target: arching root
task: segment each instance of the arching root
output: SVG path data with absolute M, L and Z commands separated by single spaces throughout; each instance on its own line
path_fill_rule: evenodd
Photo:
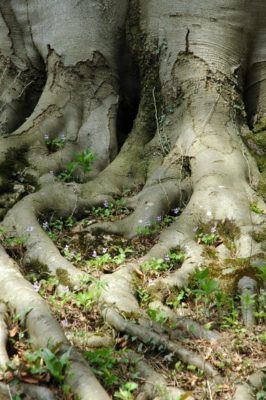
M 158 334 L 143 326 L 139 325 L 134 322 L 129 321 L 120 316 L 118 312 L 110 309 L 106 309 L 103 314 L 106 321 L 118 331 L 127 333 L 131 336 L 135 336 L 140 340 L 145 343 L 150 343 L 150 344 L 165 350 L 181 361 L 186 364 L 192 364 L 200 369 L 205 372 L 205 374 L 217 382 L 221 381 L 218 371 L 209 363 L 200 356 L 193 352 L 185 349 L 184 346 L 171 341 L 169 339 L 166 335 Z
M 261 390 L 263 386 L 263 382 L 265 382 L 266 377 L 266 373 L 262 371 L 258 371 L 260 372 L 256 372 L 249 377 L 247 383 L 240 383 L 237 385 L 233 400 L 253 400 L 256 391 Z
M 175 387 L 172 387 L 168 385 L 162 374 L 160 374 L 153 369 L 147 362 L 145 362 L 141 356 L 132 351 L 128 351 L 127 355 L 130 361 L 136 365 L 136 370 L 138 371 L 141 378 L 145 383 L 141 388 L 141 391 L 138 395 L 136 400 L 151 400 L 155 398 L 159 400 L 162 400 L 166 398 L 170 400 L 174 400 L 184 394 L 184 391 Z M 187 399 L 189 400 L 193 400 L 193 396 Z
M 241 297 L 241 310 L 243 321 L 245 325 L 248 329 L 251 329 L 255 324 L 255 318 L 254 314 L 255 310 L 254 297 L 256 294 L 257 287 L 258 285 L 256 281 L 249 277 L 245 276 L 243 277 L 242 277 L 238 283 L 238 288 L 240 292 Z
M 60 353 L 62 354 L 71 348 L 70 357 L 70 364 L 66 372 L 65 381 L 71 388 L 73 392 L 82 400 L 106 400 L 110 398 L 96 379 L 85 360 L 81 356 L 70 344 L 66 338 L 61 328 L 51 315 L 49 310 L 46 304 L 27 281 L 23 278 L 14 262 L 6 255 L 3 248 L 0 248 L 0 267 L 1 277 L 0 286 L 1 300 L 6 302 L 11 309 L 13 309 L 27 328 L 28 333 L 32 341 L 33 347 L 38 348 L 43 348 L 48 346 L 49 342 L 56 344 L 60 344 Z
M 102 313 L 106 322 L 118 331 L 123 332 L 136 337 L 141 341 L 145 343 L 150 343 L 155 346 L 159 347 L 172 354 L 186 364 L 192 364 L 201 369 L 214 380 L 219 380 L 219 372 L 200 356 L 193 352 L 184 348 L 184 346 L 173 341 L 166 335 L 162 333 L 157 333 L 149 328 L 152 326 L 147 317 L 143 316 L 141 311 L 134 296 L 134 292 L 132 286 L 132 273 L 134 269 L 134 265 L 129 265 L 123 268 L 109 276 L 103 278 L 107 284 L 102 294 L 101 302 L 102 306 Z M 123 313 L 127 315 L 131 315 L 134 319 L 140 321 L 136 323 L 122 317 Z M 140 322 L 144 320 L 144 324 Z
M 7 308 L 5 304 L 4 303 L 0 303 L 0 366 L 1 368 L 5 368 L 6 364 L 9 360 L 9 357 L 6 350 L 6 346 L 7 342 L 8 334 L 7 326 L 5 320 Z
M 28 400 L 55 400 L 55 397 L 51 391 L 47 388 L 40 386 L 29 384 L 17 383 L 19 384 L 13 385 L 8 385 L 1 383 L 0 384 L 0 390 L 1 400 L 9 400 L 15 398 L 15 396 L 20 396 L 18 397 L 19 399 L 21 395 L 24 395 L 23 399 Z
M 170 337 L 174 337 L 174 336 L 179 334 L 179 337 L 182 338 L 182 336 L 187 335 L 199 339 L 204 339 L 212 341 L 217 341 L 222 337 L 217 331 L 204 329 L 204 327 L 195 321 L 185 317 L 178 317 L 175 312 L 168 307 L 164 305 L 160 301 L 156 300 L 149 304 L 149 309 L 153 309 L 158 310 L 163 312 L 168 319 L 172 326 L 169 330 Z

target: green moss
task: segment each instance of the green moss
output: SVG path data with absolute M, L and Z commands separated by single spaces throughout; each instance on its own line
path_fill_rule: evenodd
M 263 230 L 259 232 L 253 231 L 251 234 L 252 238 L 257 242 L 260 243 L 266 241 L 266 228 L 263 229 Z
M 224 264 L 218 263 L 213 263 L 210 268 L 210 277 L 218 280 L 221 288 L 230 295 L 235 295 L 237 291 L 237 285 L 240 279 L 244 276 L 248 276 L 256 280 L 261 283 L 258 277 L 258 268 L 256 267 L 256 263 L 258 259 L 262 260 L 266 257 L 262 254 L 253 257 L 241 258 L 232 258 L 224 260 Z
M 266 166 L 265 164 L 265 169 L 262 173 L 260 177 L 260 179 L 257 190 L 257 193 L 260 195 L 266 200 Z
M 240 230 L 239 228 L 233 220 L 226 219 L 222 222 L 219 222 L 217 225 L 217 230 L 220 236 L 224 238 L 232 241 L 239 239 L 240 235 Z
M 57 268 L 56 270 L 56 274 L 60 283 L 65 286 L 69 286 L 71 285 L 71 281 L 70 281 L 68 272 L 65 270 L 61 268 Z
M 204 246 L 204 248 L 202 252 L 202 256 L 207 259 L 215 260 L 219 259 L 218 258 L 217 252 L 215 248 L 210 246 Z
M 1 165 L 1 174 L 2 174 L 8 178 L 12 178 L 13 180 L 14 176 L 13 173 L 21 170 L 28 166 L 28 162 L 26 161 L 26 157 L 25 157 L 27 149 L 24 147 L 20 149 L 11 148 L 7 151 L 5 156 L 5 160 Z
M 50 274 L 49 270 L 46 264 L 44 264 L 37 260 L 33 260 L 30 262 L 29 269 L 28 267 L 29 272 L 33 272 L 33 273 L 38 275 L 39 279 L 47 279 Z
M 253 132 L 256 133 L 266 130 L 266 121 L 262 119 L 262 121 L 261 119 L 258 123 L 254 124 L 253 128 Z

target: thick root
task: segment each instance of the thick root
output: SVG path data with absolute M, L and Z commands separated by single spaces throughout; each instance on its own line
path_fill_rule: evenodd
M 110 309 L 106 309 L 103 314 L 106 321 L 118 331 L 126 333 L 137 338 L 145 343 L 151 343 L 151 344 L 164 349 L 164 350 L 169 352 L 186 364 L 192 364 L 200 369 L 205 372 L 205 374 L 217 382 L 221 382 L 221 378 L 218 372 L 211 364 L 206 361 L 200 356 L 195 353 L 185 349 L 182 345 L 170 341 L 168 337 L 164 335 L 159 335 L 147 328 L 127 320 L 122 317 L 115 311 Z
M 61 328 L 52 316 L 46 304 L 34 290 L 32 286 L 23 278 L 14 262 L 8 257 L 1 247 L 0 260 L 0 269 L 2 278 L 0 285 L 1 298 L 7 302 L 10 308 L 14 310 L 26 326 L 30 337 L 35 348 L 42 348 L 47 347 L 48 343 L 60 344 L 60 352 L 63 353 L 72 347 L 66 338 Z M 86 362 L 75 349 L 72 349 L 70 355 L 70 365 L 67 370 L 65 379 L 66 383 L 70 385 L 73 392 L 83 400 L 106 400 L 110 398 L 96 379 Z
M 6 364 L 9 360 L 9 357 L 7 353 L 6 346 L 7 342 L 8 334 L 7 326 L 5 320 L 7 308 L 5 304 L 4 303 L 0 303 L 0 366 L 3 370 L 5 368 Z
M 40 386 L 33 385 L 29 384 L 23 384 L 21 383 L 13 385 L 6 385 L 2 383 L 0 383 L 0 399 L 3 400 L 9 400 L 15 398 L 17 395 L 19 399 L 22 394 L 24 400 L 55 400 L 55 397 L 51 391 L 47 388 Z

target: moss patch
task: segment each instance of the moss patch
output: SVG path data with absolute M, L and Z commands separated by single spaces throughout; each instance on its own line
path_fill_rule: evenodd
M 65 286 L 70 286 L 71 284 L 71 282 L 69 278 L 69 274 L 63 269 L 61 268 L 57 268 L 56 271 L 56 275 L 60 283 Z

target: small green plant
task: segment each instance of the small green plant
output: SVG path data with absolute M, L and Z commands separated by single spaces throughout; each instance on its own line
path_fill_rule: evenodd
M 146 272 L 158 272 L 165 271 L 169 269 L 169 265 L 162 259 L 161 258 L 157 259 L 158 258 L 152 258 L 141 264 L 141 266 L 142 270 Z
M 66 368 L 70 365 L 70 355 L 71 349 L 60 355 L 58 355 L 58 345 L 57 348 L 52 349 L 48 348 L 44 348 L 37 350 L 33 352 L 27 352 L 25 355 L 25 359 L 27 366 L 28 371 L 32 374 L 41 374 L 48 371 L 55 381 L 62 385 L 64 381 L 65 377 Z
M 264 214 L 264 211 L 258 207 L 256 203 L 251 203 L 250 206 L 250 210 L 255 213 L 258 214 Z
M 263 333 L 259 335 L 259 339 L 263 342 L 266 342 L 266 331 L 264 332 Z
M 0 226 L 0 241 L 2 244 L 6 249 L 11 256 L 15 258 L 22 256 L 23 252 L 24 252 L 25 244 L 27 240 L 28 234 L 24 233 L 26 234 L 20 236 L 16 236 L 12 233 L 7 231 L 6 228 Z
M 134 400 L 133 393 L 138 387 L 138 384 L 133 382 L 127 382 L 116 392 L 114 393 L 114 397 L 121 400 Z
M 150 300 L 150 295 L 146 289 L 140 286 L 139 285 L 136 289 L 136 296 L 141 306 L 143 306 L 149 302 Z
M 259 270 L 257 274 L 259 278 L 262 278 L 260 279 L 264 282 L 266 282 L 266 265 L 263 265 L 259 267 Z
M 217 228 L 216 225 L 209 226 L 209 225 L 201 223 L 199 227 L 195 227 L 193 230 L 195 234 L 195 238 L 196 240 L 199 244 L 203 244 L 208 246 L 215 245 L 219 242 L 220 238 L 217 232 Z
M 108 249 L 105 249 L 105 253 L 101 255 L 97 255 L 95 251 L 92 259 L 86 262 L 89 267 L 95 267 L 100 268 L 107 264 L 111 264 L 120 265 L 126 260 L 128 254 L 132 253 L 133 250 L 129 247 L 127 247 L 124 249 L 116 246 L 114 250 L 117 250 L 118 253 L 114 256 L 113 256 L 106 251 Z
M 244 334 L 246 331 L 246 329 L 240 324 L 239 319 L 239 312 L 237 309 L 233 308 L 230 314 L 224 316 L 223 319 L 221 326 L 223 328 L 227 329 L 231 329 L 237 334 Z
M 120 354 L 112 348 L 106 348 L 104 349 L 95 350 L 94 352 L 88 351 L 84 353 L 85 358 L 88 360 L 94 372 L 102 381 L 106 387 L 113 387 L 114 385 L 118 386 L 121 382 L 119 378 L 116 373 L 116 368 L 118 367 L 120 360 Z
M 113 216 L 123 215 L 127 215 L 129 212 L 128 208 L 126 207 L 123 199 L 119 199 L 112 202 L 110 202 L 106 200 L 103 202 L 102 206 L 98 207 L 93 207 L 91 211 L 92 215 L 97 218 L 108 219 Z
M 248 293 L 244 293 L 240 296 L 241 302 L 242 306 L 243 304 L 244 309 L 248 309 L 253 305 L 256 303 L 256 299 L 257 295 L 255 294 L 251 294 L 247 292 Z
M 266 396 L 266 379 L 265 377 L 262 381 L 261 389 L 256 393 L 256 400 L 265 400 Z
M 65 135 L 60 135 L 60 136 L 50 140 L 49 135 L 45 134 L 47 135 L 44 135 L 44 140 L 47 147 L 50 152 L 55 152 L 65 147 L 66 139 Z
M 210 272 L 208 268 L 203 269 L 198 269 L 195 273 L 192 278 L 191 285 L 191 289 L 186 289 L 186 293 L 188 297 L 194 299 L 196 308 L 196 312 L 199 317 L 199 312 L 209 318 L 211 313 L 212 312 L 217 311 L 221 318 L 225 312 L 230 313 L 233 307 L 233 300 L 228 296 L 220 289 L 219 282 L 214 279 L 210 277 Z
M 82 259 L 81 253 L 78 253 L 73 250 L 70 250 L 68 245 L 65 245 L 64 249 L 63 250 L 63 254 L 66 259 L 72 262 L 77 262 L 77 263 L 81 261 Z
M 76 221 L 75 220 L 72 216 L 70 216 L 66 218 L 60 218 L 53 220 L 52 218 L 51 221 L 43 221 L 42 224 L 42 228 L 44 229 L 51 240 L 56 241 L 58 240 L 58 236 L 65 230 L 70 230 L 68 229 L 72 228 Z
M 64 172 L 63 172 L 59 175 L 59 179 L 65 182 L 69 182 L 74 179 L 73 178 L 74 174 L 75 173 L 77 169 L 81 169 L 84 173 L 90 172 L 92 169 L 91 165 L 95 158 L 94 154 L 92 153 L 90 149 L 85 149 L 82 153 L 76 154 L 74 156 L 74 160 L 66 165 L 66 168 Z
M 159 309 L 153 308 L 149 308 L 147 312 L 147 313 L 151 319 L 152 320 L 162 325 L 166 324 L 169 319 L 169 318 L 165 312 Z
M 150 223 L 150 224 L 139 226 L 137 228 L 136 232 L 139 237 L 145 237 L 154 235 L 160 231 L 161 227 L 158 223 Z
M 181 289 L 178 294 L 174 299 L 172 299 L 168 300 L 166 304 L 171 307 L 176 308 L 180 307 L 181 303 L 186 299 L 187 295 L 187 291 L 183 289 Z
M 118 247 L 118 253 L 117 255 L 113 257 L 113 262 L 117 265 L 123 264 L 126 259 L 128 254 L 132 253 L 133 251 L 130 247 L 126 247 L 125 249 Z

